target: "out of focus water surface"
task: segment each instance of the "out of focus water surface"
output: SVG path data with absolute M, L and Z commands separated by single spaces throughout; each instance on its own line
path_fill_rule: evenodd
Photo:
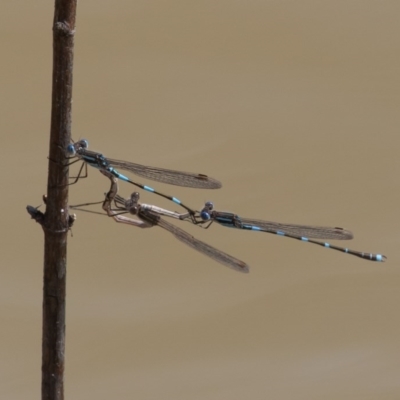
M 221 191 L 206 191 L 156 184 L 137 178 L 198 208 L 211 199 L 219 210 L 229 210 L 243 216 L 286 222 L 346 227 L 356 234 L 350 248 L 388 255 L 387 263 L 378 264 L 289 239 L 213 226 L 206 231 L 181 223 L 189 233 L 241 259 L 252 267 L 249 275 L 238 274 L 187 248 L 162 229 L 139 230 L 96 215 L 80 212 L 68 244 L 68 263 L 65 398 L 76 399 L 309 399 L 400 399 L 400 303 L 399 162 L 400 44 L 399 3 L 394 1 L 188 1 L 94 1 L 78 3 L 73 98 L 73 138 L 88 138 L 91 148 L 111 157 L 149 165 L 208 174 L 224 182 Z M 0 396 L 6 400 L 40 398 L 43 233 L 25 211 L 26 204 L 39 205 L 46 188 L 50 120 L 53 5 L 49 2 L 10 3 L 0 17 L 3 48 L 1 68 L 2 202 L 0 305 L 1 330 L 0 353 Z M 70 188 L 70 204 L 101 200 L 110 183 L 92 168 L 89 178 Z M 142 201 L 178 210 L 175 206 L 152 194 L 142 194 Z M 128 197 L 134 186 L 120 183 L 121 194 Z

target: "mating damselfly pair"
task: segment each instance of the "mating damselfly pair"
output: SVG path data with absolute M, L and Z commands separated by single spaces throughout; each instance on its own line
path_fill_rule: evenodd
M 233 213 L 215 210 L 212 202 L 208 201 L 200 210 L 196 210 L 184 204 L 176 197 L 164 194 L 148 186 L 134 181 L 119 172 L 116 168 L 129 171 L 139 176 L 152 180 L 178 186 L 207 189 L 215 189 L 223 187 L 220 182 L 203 174 L 197 174 L 146 166 L 129 162 L 107 158 L 101 153 L 88 150 L 88 141 L 81 140 L 68 146 L 67 153 L 71 158 L 78 158 L 69 165 L 80 160 L 84 161 L 73 184 L 81 177 L 84 168 L 87 176 L 86 166 L 88 165 L 97 169 L 111 181 L 111 186 L 102 203 L 104 211 L 117 222 L 123 223 L 142 228 L 158 226 L 169 232 L 187 245 L 220 263 L 241 272 L 248 272 L 249 268 L 246 263 L 199 240 L 180 228 L 164 219 L 166 217 L 181 221 L 185 221 L 206 229 L 215 222 L 223 226 L 241 230 L 247 230 L 268 233 L 318 245 L 327 248 L 349 254 L 366 260 L 382 262 L 386 260 L 385 255 L 361 252 L 319 241 L 314 239 L 348 240 L 353 238 L 353 234 L 344 228 L 287 224 L 256 219 L 242 218 Z M 169 200 L 185 209 L 186 213 L 179 213 L 161 208 L 154 205 L 139 203 L 140 194 L 134 191 L 129 199 L 125 199 L 118 194 L 118 179 L 132 184 L 144 190 L 158 195 Z M 95 203 L 87 203 L 70 207 L 76 209 Z M 121 214 L 133 214 L 137 219 L 130 218 Z

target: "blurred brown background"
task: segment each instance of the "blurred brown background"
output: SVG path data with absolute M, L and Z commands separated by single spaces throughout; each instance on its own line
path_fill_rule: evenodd
M 270 235 L 236 231 L 213 225 L 207 232 L 182 223 L 182 227 L 199 238 L 247 262 L 252 267 L 249 276 L 236 273 L 186 247 L 160 228 L 141 230 L 117 224 L 104 217 L 80 212 L 69 241 L 65 397 L 69 399 L 322 399 L 400 399 L 399 232 L 398 206 L 400 199 L 399 125 L 400 9 L 399 1 L 116 1 L 83 1 L 78 3 L 73 99 L 73 139 L 88 138 L 91 148 L 109 156 L 148 165 L 205 173 L 222 180 L 224 188 L 215 192 L 173 187 L 139 179 L 199 209 L 206 200 L 213 200 L 218 209 L 233 211 L 243 216 L 295 223 L 344 226 L 356 234 L 352 243 L 339 243 L 361 251 L 386 253 L 388 261 L 383 265 L 311 245 Z M 40 398 L 42 269 L 43 236 L 39 225 L 29 220 L 25 205 L 39 205 L 46 190 L 51 92 L 53 2 L 10 2 L 0 15 L 2 48 L 1 79 L 2 190 L 3 200 L 0 296 L 1 318 L 0 397 L 7 400 Z M 110 183 L 92 168 L 89 178 L 70 188 L 70 204 L 101 200 Z M 179 208 L 153 195 L 143 194 L 142 201 L 174 209 Z M 128 197 L 134 186 L 120 183 L 121 194 Z

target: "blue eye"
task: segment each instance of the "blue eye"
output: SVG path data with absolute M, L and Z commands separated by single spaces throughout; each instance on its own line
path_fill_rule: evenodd
M 87 149 L 89 145 L 87 140 L 86 139 L 82 139 L 80 142 L 82 148 Z
M 205 221 L 206 221 L 211 219 L 210 214 L 206 211 L 202 210 L 204 211 L 201 211 L 200 216 L 204 222 Z
M 73 144 L 69 144 L 71 145 L 68 145 L 67 149 L 67 153 L 73 156 L 74 154 L 75 156 L 76 152 L 75 148 Z

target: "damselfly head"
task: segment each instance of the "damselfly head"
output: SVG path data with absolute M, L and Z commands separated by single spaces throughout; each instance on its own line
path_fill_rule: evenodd
M 67 152 L 70 156 L 74 156 L 82 150 L 87 149 L 88 147 L 88 141 L 84 139 L 82 139 L 77 142 L 69 144 L 67 147 Z
M 133 192 L 131 195 L 130 201 L 133 203 L 138 203 L 140 196 L 139 192 Z
M 214 203 L 211 201 L 206 201 L 206 204 L 204 204 L 204 208 L 207 208 L 207 210 L 211 210 L 210 211 L 214 209 Z
M 80 145 L 79 146 L 80 148 L 87 149 L 89 146 L 88 141 L 86 139 L 82 139 L 78 142 L 76 143 Z
M 139 198 L 140 196 L 138 192 L 133 192 L 130 198 L 125 200 L 124 202 L 124 206 L 126 210 L 130 213 L 134 215 L 137 215 L 139 208 L 139 203 L 138 205 Z
M 211 217 L 209 213 L 209 212 L 204 209 L 200 212 L 200 216 L 203 221 L 207 221 L 211 219 Z
M 73 156 L 77 153 L 76 152 L 74 144 L 69 144 L 67 147 L 67 153 L 72 156 Z
M 77 142 L 73 144 L 75 150 L 78 154 L 81 150 L 83 150 L 87 149 L 89 145 L 87 140 L 86 139 L 82 139 Z

